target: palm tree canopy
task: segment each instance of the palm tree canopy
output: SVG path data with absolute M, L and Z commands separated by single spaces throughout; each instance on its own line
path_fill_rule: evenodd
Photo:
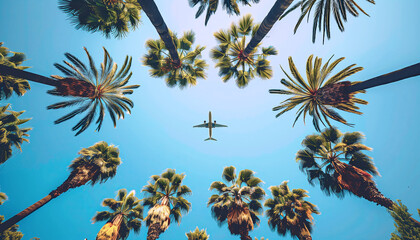
M 100 72 L 96 67 L 93 59 L 85 47 L 84 49 L 88 57 L 89 63 L 88 67 L 77 58 L 69 53 L 65 54 L 69 61 L 63 61 L 67 66 L 55 64 L 55 67 L 61 71 L 66 77 L 53 76 L 57 81 L 68 82 L 70 87 L 79 94 L 71 94 L 71 99 L 48 106 L 47 109 L 58 109 L 80 105 L 77 109 L 56 120 L 54 123 L 59 124 L 87 111 L 86 116 L 79 121 L 72 129 L 74 131 L 78 130 L 76 136 L 85 131 L 94 120 L 95 116 L 99 113 L 98 117 L 96 121 L 97 126 L 96 130 L 100 131 L 105 115 L 105 109 L 107 110 L 112 120 L 115 128 L 116 126 L 116 119 L 124 118 L 124 110 L 131 115 L 131 110 L 134 106 L 134 103 L 124 95 L 133 94 L 133 89 L 138 88 L 140 85 L 127 85 L 128 82 L 132 75 L 131 69 L 132 58 L 127 56 L 121 69 L 117 72 L 118 66 L 114 63 L 107 50 L 104 47 L 104 61 L 101 63 Z M 48 91 L 49 94 L 62 96 L 62 91 L 58 89 Z M 73 85 L 73 83 L 82 83 L 84 86 Z
M 200 230 L 197 226 L 193 233 L 191 230 L 189 233 L 186 233 L 188 240 L 207 240 L 209 239 L 209 235 L 207 234 L 205 229 Z
M 356 168 L 360 174 L 363 174 L 366 178 L 371 179 L 373 175 L 380 175 L 371 158 L 362 152 L 373 150 L 361 143 L 364 137 L 363 133 L 357 132 L 350 132 L 342 134 L 337 128 L 331 127 L 326 129 L 319 134 L 308 135 L 302 142 L 304 149 L 297 151 L 296 160 L 300 165 L 300 170 L 305 172 L 308 178 L 309 183 L 313 186 L 316 181 L 319 182 L 321 188 L 327 195 L 334 194 L 339 197 L 343 197 L 346 192 L 351 193 L 338 182 L 338 173 L 334 166 L 337 163 L 344 162 Z
M 312 40 L 314 43 L 316 39 L 316 32 L 318 31 L 323 33 L 323 43 L 325 40 L 325 35 L 329 40 L 331 36 L 330 29 L 331 16 L 333 13 L 336 24 L 342 33 L 344 30 L 344 24 L 347 20 L 347 14 L 349 13 L 355 17 L 359 16 L 359 11 L 369 16 L 356 2 L 356 0 L 301 0 L 291 7 L 288 11 L 283 14 L 282 18 L 293 10 L 297 9 L 301 9 L 301 14 L 295 27 L 294 30 L 295 33 L 306 16 L 308 21 L 312 10 L 314 9 Z M 365 0 L 370 3 L 375 4 L 375 0 Z
M 271 186 L 270 188 L 273 198 L 270 198 L 265 201 L 264 206 L 267 207 L 266 214 L 269 218 L 268 222 L 271 229 L 276 230 L 280 234 L 284 236 L 287 232 L 291 233 L 292 237 L 298 237 L 302 236 L 301 232 L 307 229 L 310 233 L 312 231 L 313 219 L 312 214 L 320 214 L 315 205 L 303 199 L 309 197 L 306 190 L 302 189 L 296 189 L 290 190 L 288 186 L 288 181 L 284 181 L 280 186 Z
M 96 169 L 98 169 L 90 180 L 91 184 L 93 185 L 96 183 L 102 183 L 106 181 L 110 178 L 112 178 L 116 175 L 117 167 L 121 164 L 121 160 L 119 156 L 119 149 L 113 145 L 109 145 L 105 142 L 101 141 L 88 148 L 83 148 L 79 153 L 80 156 L 74 160 L 72 162 L 69 168 L 74 173 L 78 168 L 83 167 L 87 167 L 92 166 Z
M 179 225 L 183 214 L 188 213 L 191 207 L 191 203 L 183 197 L 190 195 L 192 192 L 188 186 L 182 184 L 186 174 L 177 174 L 174 169 L 168 169 L 160 175 L 153 175 L 147 185 L 145 185 L 141 191 L 145 193 L 145 197 L 143 200 L 143 206 L 151 208 L 155 206 L 160 204 L 168 206 L 170 210 L 170 218 L 175 220 Z M 150 226 L 151 220 L 148 215 L 146 219 L 147 226 Z
M 205 10 L 207 8 L 206 16 L 205 20 L 205 24 L 206 26 L 212 14 L 214 14 L 217 10 L 217 8 L 219 4 L 219 0 L 189 0 L 190 7 L 194 7 L 198 4 L 200 4 L 196 14 L 194 18 L 198 18 Z M 222 0 L 223 7 L 229 15 L 236 14 L 236 15 L 240 15 L 240 11 L 239 9 L 238 2 L 244 4 L 242 5 L 247 5 L 251 6 L 250 2 L 251 3 L 259 3 L 260 0 Z
M 266 192 L 259 186 L 263 183 L 262 180 L 254 176 L 254 172 L 248 169 L 242 170 L 236 176 L 236 168 L 232 166 L 224 168 L 222 176 L 223 179 L 229 186 L 220 181 L 216 181 L 211 184 L 210 190 L 216 190 L 218 193 L 211 196 L 208 201 L 208 206 L 212 205 L 211 212 L 212 210 L 212 215 L 217 221 L 219 225 L 225 223 L 228 219 L 229 212 L 231 208 L 237 205 L 243 208 L 248 208 L 252 221 L 251 226 L 259 223 L 258 215 L 262 213 L 263 210 L 261 202 L 264 198 Z
M 388 210 L 390 214 L 394 220 L 395 231 L 391 235 L 391 240 L 402 240 L 411 239 L 416 240 L 420 239 L 420 226 L 416 225 L 416 224 L 412 219 L 412 214 L 408 213 L 408 209 L 399 199 L 397 204 L 396 202 L 392 210 Z M 419 216 L 420 214 L 420 209 L 417 209 Z
M 149 72 L 152 77 L 160 78 L 164 77 L 166 82 L 169 87 L 173 87 L 177 85 L 181 88 L 188 86 L 186 85 L 193 86 L 197 84 L 197 78 L 206 79 L 205 69 L 208 67 L 205 60 L 201 59 L 201 54 L 205 47 L 198 45 L 194 48 L 193 47 L 195 40 L 195 35 L 193 31 L 184 32 L 184 34 L 180 39 L 175 34 L 171 33 L 172 38 L 180 59 L 180 65 L 177 66 L 172 59 L 167 48 L 162 39 L 154 40 L 151 39 L 146 42 L 146 47 L 148 51 L 144 56 L 142 61 L 144 65 L 148 66 L 151 68 Z
M 77 29 L 82 29 L 91 32 L 102 32 L 108 39 L 111 35 L 117 38 L 121 38 L 127 35 L 130 29 L 136 29 L 140 21 L 141 8 L 137 0 L 121 0 L 115 1 L 103 0 L 59 0 L 59 8 L 65 12 Z
M 349 87 L 357 82 L 342 81 L 346 78 L 362 70 L 362 67 L 355 67 L 355 64 L 350 65 L 334 75 L 330 77 L 329 76 L 333 70 L 344 58 L 340 58 L 334 61 L 330 64 L 331 58 L 322 66 L 322 58 L 316 57 L 313 62 L 313 54 L 307 59 L 306 70 L 306 80 L 301 76 L 294 63 L 291 57 L 289 57 L 289 65 L 292 75 L 290 76 L 282 69 L 287 78 L 280 81 L 289 90 L 271 89 L 269 92 L 274 94 L 293 95 L 293 96 L 281 102 L 279 106 L 273 108 L 273 112 L 281 110 L 276 116 L 277 117 L 294 108 L 301 105 L 297 113 L 293 126 L 302 114 L 304 122 L 307 114 L 313 117 L 313 124 L 316 130 L 320 131 L 320 122 L 324 125 L 331 126 L 329 118 L 347 125 L 352 126 L 347 121 L 336 112 L 334 108 L 351 113 L 362 114 L 359 109 L 355 104 L 367 104 L 368 102 L 354 97 L 355 94 L 365 92 L 364 90 L 353 92 L 348 91 Z
M 269 60 L 268 62 L 267 57 L 273 55 L 277 55 L 277 50 L 272 46 L 266 47 L 260 47 L 261 43 L 256 46 L 247 57 L 243 54 L 246 47 L 247 37 L 251 39 L 258 29 L 259 24 L 254 24 L 253 19 L 250 14 L 241 18 L 238 25 L 232 24 L 229 30 L 221 30 L 215 33 L 214 35 L 219 45 L 211 50 L 211 58 L 217 61 L 216 67 L 219 68 L 219 76 L 221 76 L 223 81 L 226 82 L 232 78 L 235 78 L 237 86 L 240 88 L 246 87 L 250 81 L 257 75 L 263 79 L 270 79 L 273 75 Z
M 9 75 L 5 76 L 0 75 L 0 100 L 7 99 L 12 96 L 13 92 L 19 96 L 21 96 L 25 94 L 27 90 L 30 90 L 30 86 L 27 80 L 13 77 Z M 15 68 L 22 70 L 29 68 L 30 67 L 20 66 L 25 60 L 26 58 L 24 53 L 15 52 L 11 52 L 8 48 L 2 46 L 4 42 L 0 42 L 0 64 L 3 65 Z
M 4 193 L 0 192 L 0 205 L 2 205 L 7 199 L 7 195 Z
M 2 232 L 0 232 L 0 239 L 5 240 L 19 240 L 23 238 L 23 236 L 22 232 L 18 231 L 19 229 L 19 225 L 15 225 L 17 224 L 14 225 L 6 230 Z M 0 224 L 3 222 L 4 218 L 4 216 L 0 215 Z
M 131 230 L 138 234 L 140 231 L 141 226 L 141 222 L 143 219 L 143 207 L 140 203 L 141 201 L 135 196 L 135 192 L 134 190 L 128 193 L 126 189 L 120 189 L 117 194 L 116 199 L 109 198 L 102 201 L 102 206 L 107 207 L 111 210 L 109 211 L 105 211 L 97 212 L 93 218 L 93 222 L 104 221 L 112 221 L 118 216 L 122 215 L 122 219 L 118 234 L 119 238 L 117 239 L 127 239 Z
M 11 157 L 12 153 L 12 145 L 22 151 L 21 146 L 22 142 L 29 142 L 28 138 L 25 138 L 29 136 L 28 132 L 32 129 L 30 128 L 20 128 L 20 125 L 25 123 L 31 119 L 18 119 L 25 111 L 18 112 L 7 110 L 10 106 L 9 104 L 0 108 L 0 164 L 4 163 L 7 160 Z

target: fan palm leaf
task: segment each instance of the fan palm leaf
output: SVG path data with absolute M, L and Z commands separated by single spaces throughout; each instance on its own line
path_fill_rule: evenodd
M 79 187 L 88 183 L 92 185 L 98 183 L 102 183 L 115 176 L 117 169 L 121 162 L 119 155 L 119 149 L 113 145 L 109 145 L 105 142 L 101 141 L 88 148 L 84 148 L 79 152 L 79 156 L 74 160 L 69 167 L 71 171 L 70 176 L 61 185 L 51 192 L 45 197 L 14 216 L 3 223 L 0 224 L 0 234 L 47 203 L 64 193 L 73 188 Z
M 253 171 L 247 169 L 239 171 L 239 175 L 236 174 L 236 168 L 232 166 L 224 168 L 222 178 L 226 183 L 218 181 L 212 183 L 209 190 L 216 190 L 218 194 L 213 194 L 208 201 L 208 206 L 212 205 L 211 209 L 213 218 L 217 221 L 219 225 L 228 222 L 228 227 L 232 235 L 240 235 L 242 239 L 252 239 L 249 235 L 249 231 L 253 230 L 255 224 L 259 223 L 258 215 L 262 214 L 262 206 L 261 202 L 265 196 L 265 192 L 260 186 L 262 183 L 261 179 L 255 177 Z M 225 184 L 230 184 L 229 186 Z
M 188 86 L 193 86 L 197 84 L 197 78 L 205 79 L 206 77 L 205 70 L 208 66 L 205 61 L 201 57 L 201 53 L 206 48 L 198 45 L 194 48 L 193 45 L 195 41 L 195 35 L 192 31 L 184 32 L 182 38 L 177 38 L 176 34 L 171 34 L 180 59 L 180 64 L 178 65 L 174 62 L 165 44 L 162 39 L 154 40 L 148 40 L 146 43 L 146 47 L 148 51 L 143 58 L 143 64 L 151 68 L 149 71 L 152 77 L 160 78 L 164 78 L 168 86 L 171 87 L 177 86 L 182 89 Z
M 22 142 L 29 142 L 29 140 L 25 137 L 29 136 L 28 132 L 32 129 L 30 128 L 20 128 L 20 125 L 26 123 L 31 119 L 18 119 L 25 111 L 18 112 L 12 111 L 8 109 L 10 105 L 5 105 L 7 106 L 0 107 L 0 164 L 2 164 L 9 159 L 12 155 L 12 148 L 13 146 L 22 151 L 21 146 Z
M 354 132 L 342 134 L 338 129 L 331 127 L 318 134 L 308 135 L 302 142 L 304 149 L 297 152 L 296 161 L 299 162 L 301 170 L 306 173 L 309 183 L 313 185 L 318 182 L 321 189 L 328 195 L 334 194 L 339 197 L 344 197 L 345 193 L 351 193 L 388 208 L 392 208 L 393 202 L 381 194 L 377 188 L 372 175 L 380 175 L 372 160 L 373 159 L 363 152 L 372 150 L 361 143 L 365 135 L 359 132 Z
M 168 229 L 171 219 L 180 224 L 182 215 L 188 213 L 191 207 L 191 203 L 184 198 L 192 193 L 189 187 L 182 184 L 186 174 L 177 174 L 174 169 L 168 169 L 160 175 L 155 175 L 151 177 L 151 181 L 147 185 L 143 187 L 142 192 L 144 192 L 146 196 L 142 201 L 143 206 L 149 207 L 149 211 L 145 220 L 148 230 L 147 240 L 155 240 L 164 232 Z
M 291 236 L 303 240 L 313 239 L 310 234 L 312 230 L 313 220 L 312 214 L 320 214 L 315 205 L 303 199 L 309 197 L 306 190 L 302 189 L 296 189 L 290 190 L 287 184 L 289 182 L 285 181 L 280 186 L 271 186 L 270 188 L 273 198 L 266 199 L 264 206 L 267 207 L 266 214 L 269 218 L 268 222 L 271 229 L 276 230 L 279 234 L 284 236 L 288 232 L 290 232 Z
M 135 196 L 135 192 L 134 190 L 129 193 L 128 194 L 126 189 L 120 189 L 117 194 L 116 199 L 107 199 L 103 200 L 102 205 L 109 208 L 112 211 L 105 211 L 97 212 L 93 218 L 93 222 L 102 221 L 107 221 L 98 234 L 96 240 L 123 240 L 128 238 L 129 234 L 132 230 L 136 233 L 140 233 L 141 223 L 143 219 L 143 207 L 140 203 L 141 201 Z
M 217 10 L 217 8 L 219 4 L 219 0 L 188 0 L 191 7 L 194 7 L 199 4 L 199 7 L 195 16 L 195 18 L 197 18 L 201 16 L 207 8 L 205 20 L 205 24 L 206 26 L 212 14 L 213 16 Z M 222 0 L 221 3 L 228 14 L 231 15 L 235 14 L 236 15 L 240 15 L 240 12 L 238 3 L 242 3 L 240 4 L 245 5 L 251 6 L 250 2 L 251 3 L 259 3 L 260 0 Z
M 135 30 L 140 22 L 141 8 L 137 0 L 63 0 L 59 0 L 59 8 L 68 15 L 70 20 L 76 27 L 76 29 L 82 29 L 91 32 L 102 32 L 108 39 L 112 36 L 116 38 L 121 38 L 127 35 L 130 30 Z
M 205 229 L 200 230 L 197 226 L 196 229 L 193 231 L 195 232 L 191 231 L 190 232 L 185 234 L 188 240 L 207 240 L 209 239 L 209 235 L 207 233 Z
M 249 54 L 245 56 L 244 54 L 246 38 L 248 37 L 252 37 L 258 29 L 259 25 L 254 23 L 251 15 L 247 15 L 240 19 L 238 25 L 232 24 L 229 30 L 221 30 L 215 33 L 214 35 L 219 44 L 217 47 L 211 50 L 211 58 L 217 61 L 216 66 L 219 70 L 219 76 L 221 76 L 223 81 L 226 82 L 232 78 L 234 78 L 238 87 L 243 88 L 247 86 L 250 80 L 257 76 L 261 77 L 263 79 L 268 79 L 272 77 L 272 71 L 270 63 L 267 59 L 267 56 L 276 55 L 277 51 L 274 47 L 270 46 L 266 48 L 260 46 L 260 44 L 253 48 Z
M 88 57 L 89 63 L 88 67 L 77 58 L 69 53 L 65 54 L 69 61 L 64 61 L 65 65 L 54 64 L 66 77 L 56 76 L 51 76 L 58 81 L 68 82 L 68 84 L 76 94 L 70 94 L 72 99 L 47 106 L 47 109 L 57 109 L 78 106 L 75 110 L 56 120 L 54 123 L 58 124 L 68 120 L 82 113 L 87 112 L 86 116 L 79 121 L 71 130 L 77 131 L 76 136 L 86 130 L 94 120 L 96 116 L 97 132 L 101 129 L 105 114 L 107 110 L 116 128 L 116 119 L 124 118 L 124 112 L 131 114 L 131 109 L 135 104 L 128 98 L 124 95 L 132 94 L 134 89 L 139 87 L 139 85 L 126 85 L 133 74 L 130 71 L 132 58 L 126 57 L 122 67 L 119 71 L 116 63 L 114 63 L 107 50 L 104 47 L 104 59 L 99 71 L 96 67 L 94 61 L 89 52 L 84 48 Z M 61 96 L 62 90 L 57 87 L 57 89 L 48 91 L 49 94 Z

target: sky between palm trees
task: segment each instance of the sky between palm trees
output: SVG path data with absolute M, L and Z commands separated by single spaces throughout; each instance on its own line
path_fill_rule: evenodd
M 142 13 L 142 25 L 123 39 L 107 39 L 99 33 L 93 34 L 75 29 L 65 14 L 58 9 L 57 1 L 38 2 L 25 0 L 1 1 L 0 8 L 5 9 L 0 16 L 1 42 L 12 51 L 23 52 L 29 57 L 24 66 L 32 66 L 29 70 L 46 76 L 59 73 L 52 64 L 64 60 L 64 53 L 68 52 L 86 61 L 83 47 L 87 48 L 98 64 L 101 60 L 104 46 L 120 67 L 126 55 L 133 56 L 131 84 L 141 85 L 131 97 L 134 102 L 132 114 L 119 121 L 116 130 L 107 116 L 99 134 L 90 128 L 76 138 L 71 130 L 77 119 L 57 125 L 52 123 L 66 111 L 47 111 L 46 106 L 62 100 L 45 93 L 50 87 L 31 82 L 31 89 L 22 97 L 2 101 L 2 106 L 10 102 L 13 111 L 27 110 L 21 118 L 34 118 L 24 126 L 32 127 L 29 144 L 23 143 L 23 152 L 14 151 L 14 156 L 0 167 L 0 192 L 5 192 L 9 198 L 0 208 L 0 214 L 10 217 L 44 196 L 68 177 L 67 167 L 81 149 L 102 140 L 119 147 L 122 163 L 115 178 L 101 185 L 76 189 L 62 196 L 18 224 L 26 239 L 37 237 L 44 240 L 53 239 L 51 229 L 63 239 L 94 239 L 101 226 L 90 221 L 96 211 L 101 211 L 100 203 L 121 188 L 135 189 L 137 197 L 142 197 L 140 191 L 151 175 L 160 174 L 167 168 L 174 168 L 177 172 L 187 174 L 184 183 L 190 187 L 193 193 L 188 199 L 192 204 L 191 212 L 183 217 L 180 226 L 173 224 L 159 239 L 185 239 L 185 233 L 196 228 L 206 228 L 211 239 L 239 239 L 230 235 L 227 225 L 218 227 L 206 205 L 211 193 L 208 189 L 212 181 L 220 178 L 223 167 L 232 165 L 239 169 L 252 169 L 266 183 L 262 186 L 267 192 L 269 187 L 288 180 L 290 188 L 301 188 L 309 191 L 309 201 L 317 205 L 322 214 L 315 216 L 314 239 L 361 239 L 388 239 L 394 229 L 392 218 L 383 208 L 353 196 L 340 200 L 334 196 L 326 197 L 317 186 L 310 186 L 294 159 L 305 136 L 316 132 L 311 123 L 298 122 L 293 129 L 294 112 L 290 112 L 277 119 L 271 109 L 287 97 L 269 94 L 267 90 L 281 88 L 280 79 L 284 77 L 279 64 L 287 69 L 287 58 L 291 55 L 299 71 L 304 72 L 306 61 L 311 53 L 326 60 L 332 56 L 346 58 L 337 68 L 355 63 L 365 69 L 348 80 L 354 81 L 363 80 L 419 62 L 420 43 L 420 29 L 415 27 L 420 20 L 418 13 L 420 3 L 416 0 L 406 0 L 404 4 L 393 1 L 382 1 L 374 5 L 362 2 L 362 6 L 370 15 L 349 19 L 342 34 L 332 22 L 332 39 L 322 45 L 322 41 L 311 44 L 312 24 L 303 23 L 295 36 L 292 31 L 300 14 L 292 14 L 276 24 L 263 42 L 264 46 L 274 45 L 279 53 L 270 59 L 274 74 L 271 80 L 252 79 L 246 89 L 238 89 L 234 81 L 223 83 L 210 57 L 210 49 L 218 45 L 212 34 L 238 21 L 240 17 L 229 16 L 220 8 L 204 28 L 204 18 L 194 19 L 196 9 L 190 8 L 187 0 L 155 0 L 169 28 L 179 34 L 192 29 L 197 34 L 195 43 L 207 47 L 203 54 L 208 63 L 207 80 L 199 80 L 196 86 L 182 90 L 167 87 L 164 80 L 149 77 L 148 68 L 142 65 L 141 60 L 146 51 L 144 45 L 147 39 L 157 39 L 158 35 L 146 15 Z M 382 177 L 374 177 L 383 194 L 394 200 L 399 199 L 414 213 L 420 201 L 418 174 L 420 167 L 420 160 L 415 152 L 418 147 L 420 90 L 420 79 L 418 77 L 370 90 L 362 97 L 370 103 L 361 107 L 364 115 L 341 114 L 350 122 L 355 124 L 354 128 L 335 123 L 341 132 L 360 131 L 366 135 L 365 144 L 373 148 L 371 155 Z M 209 132 L 191 127 L 206 119 L 209 109 L 218 123 L 226 124 L 230 128 L 214 130 L 213 135 L 219 142 L 203 142 Z M 275 1 L 266 0 L 249 7 L 240 6 L 242 16 L 250 12 L 256 22 L 261 22 Z M 266 217 L 262 217 L 260 226 L 251 231 L 251 237 L 279 238 L 276 233 L 269 230 Z M 147 229 L 143 225 L 139 237 L 132 233 L 128 239 L 145 239 Z M 341 222 L 332 229 L 331 223 Z

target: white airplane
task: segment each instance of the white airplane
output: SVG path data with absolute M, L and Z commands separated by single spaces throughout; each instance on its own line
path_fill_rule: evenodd
M 209 122 L 204 121 L 204 124 L 194 126 L 192 127 L 196 127 L 209 128 L 209 138 L 205 139 L 204 141 L 212 140 L 217 141 L 216 139 L 212 138 L 212 128 L 221 127 L 227 127 L 229 126 L 218 124 L 217 124 L 215 120 L 213 124 L 212 122 L 212 118 L 211 111 L 209 111 Z

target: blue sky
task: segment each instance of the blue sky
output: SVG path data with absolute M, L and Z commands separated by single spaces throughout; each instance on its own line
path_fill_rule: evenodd
M 25 125 L 33 127 L 29 144 L 24 144 L 22 154 L 15 150 L 13 157 L 0 167 L 0 191 L 9 195 L 9 201 L 0 207 L 0 214 L 10 217 L 42 198 L 68 178 L 68 166 L 81 148 L 88 147 L 101 140 L 117 145 L 123 162 L 115 178 L 94 187 L 88 185 L 66 192 L 19 223 L 25 239 L 36 237 L 46 240 L 94 239 L 103 223 L 92 224 L 91 219 L 97 211 L 102 211 L 101 200 L 114 197 L 118 189 L 136 190 L 137 196 L 142 197 L 140 191 L 152 175 L 161 173 L 167 168 L 175 168 L 178 172 L 186 174 L 185 182 L 194 192 L 188 199 L 192 204 L 192 210 L 182 220 L 181 225 L 173 224 L 159 239 L 186 239 L 185 233 L 198 227 L 207 229 L 211 239 L 239 239 L 230 235 L 226 225 L 219 227 L 206 206 L 211 182 L 220 180 L 223 167 L 232 165 L 239 169 L 252 169 L 264 182 L 264 189 L 288 179 L 290 188 L 302 188 L 309 191 L 310 200 L 320 208 L 321 215 L 315 216 L 314 239 L 360 239 L 389 239 L 394 228 L 392 219 L 385 209 L 360 198 L 348 196 L 343 199 L 324 195 L 318 186 L 310 186 L 294 159 L 304 137 L 315 132 L 313 126 L 299 121 L 293 129 L 294 112 L 290 112 L 277 119 L 271 109 L 285 98 L 281 96 L 268 94 L 268 89 L 280 88 L 280 79 L 284 77 L 279 65 L 287 67 L 287 57 L 292 56 L 298 68 L 303 73 L 308 56 L 312 54 L 327 59 L 332 56 L 346 58 L 337 69 L 356 63 L 366 69 L 348 79 L 354 81 L 365 80 L 418 62 L 420 49 L 419 9 L 420 2 L 416 0 L 394 1 L 380 1 L 374 6 L 362 0 L 360 5 L 371 15 L 348 19 L 345 33 L 338 32 L 334 22 L 331 41 L 311 43 L 311 24 L 303 24 L 294 36 L 293 27 L 299 15 L 293 14 L 276 24 L 263 42 L 263 46 L 274 45 L 280 54 L 270 58 L 274 72 L 273 78 L 269 80 L 253 79 L 246 89 L 238 89 L 233 81 L 222 83 L 208 51 L 215 46 L 214 32 L 229 27 L 231 22 L 238 21 L 239 17 L 229 16 L 220 8 L 204 28 L 204 18 L 194 19 L 196 9 L 189 8 L 187 0 L 155 1 L 169 27 L 178 34 L 192 29 L 196 34 L 196 44 L 208 46 L 202 55 L 209 65 L 207 80 L 200 80 L 196 86 L 182 90 L 167 87 L 163 79 L 149 78 L 148 69 L 139 62 L 145 53 L 144 43 L 149 38 L 157 39 L 158 35 L 146 15 L 142 13 L 142 25 L 123 39 L 107 39 L 99 33 L 89 33 L 75 28 L 57 6 L 57 1 L 39 1 L 16 0 L 0 2 L 1 13 L 0 17 L 1 41 L 13 51 L 26 53 L 28 60 L 24 64 L 31 67 L 30 71 L 47 76 L 60 73 L 52 64 L 64 60 L 64 53 L 68 52 L 86 61 L 84 45 L 99 64 L 103 56 L 102 46 L 106 47 L 115 61 L 121 65 L 126 55 L 133 56 L 131 83 L 142 85 L 131 97 L 135 104 L 132 114 L 117 122 L 116 129 L 108 118 L 99 133 L 92 127 L 76 138 L 70 128 L 77 123 L 77 119 L 57 125 L 52 122 L 68 111 L 46 110 L 46 106 L 62 100 L 45 93 L 50 87 L 35 83 L 31 84 L 32 90 L 22 97 L 2 101 L 1 106 L 11 102 L 14 111 L 27 110 L 22 117 L 33 118 Z M 371 155 L 382 176 L 374 178 L 380 191 L 393 200 L 400 199 L 414 213 L 420 202 L 419 157 L 416 153 L 420 131 L 418 106 L 420 102 L 420 77 L 408 80 L 372 89 L 362 96 L 370 105 L 360 107 L 365 115 L 343 114 L 348 121 L 355 124 L 354 128 L 336 124 L 342 132 L 361 131 L 366 135 L 365 144 L 373 148 Z M 208 135 L 207 129 L 192 129 L 193 125 L 203 123 L 210 109 L 218 123 L 227 124 L 229 128 L 215 129 L 213 135 L 218 142 L 203 142 Z M 241 7 L 242 15 L 251 13 L 256 22 L 261 22 L 275 1 L 266 0 L 251 7 Z M 267 227 L 267 218 L 262 217 L 260 226 L 250 233 L 252 237 L 281 238 Z M 147 231 L 144 223 L 140 235 L 131 234 L 129 239 L 145 239 Z

